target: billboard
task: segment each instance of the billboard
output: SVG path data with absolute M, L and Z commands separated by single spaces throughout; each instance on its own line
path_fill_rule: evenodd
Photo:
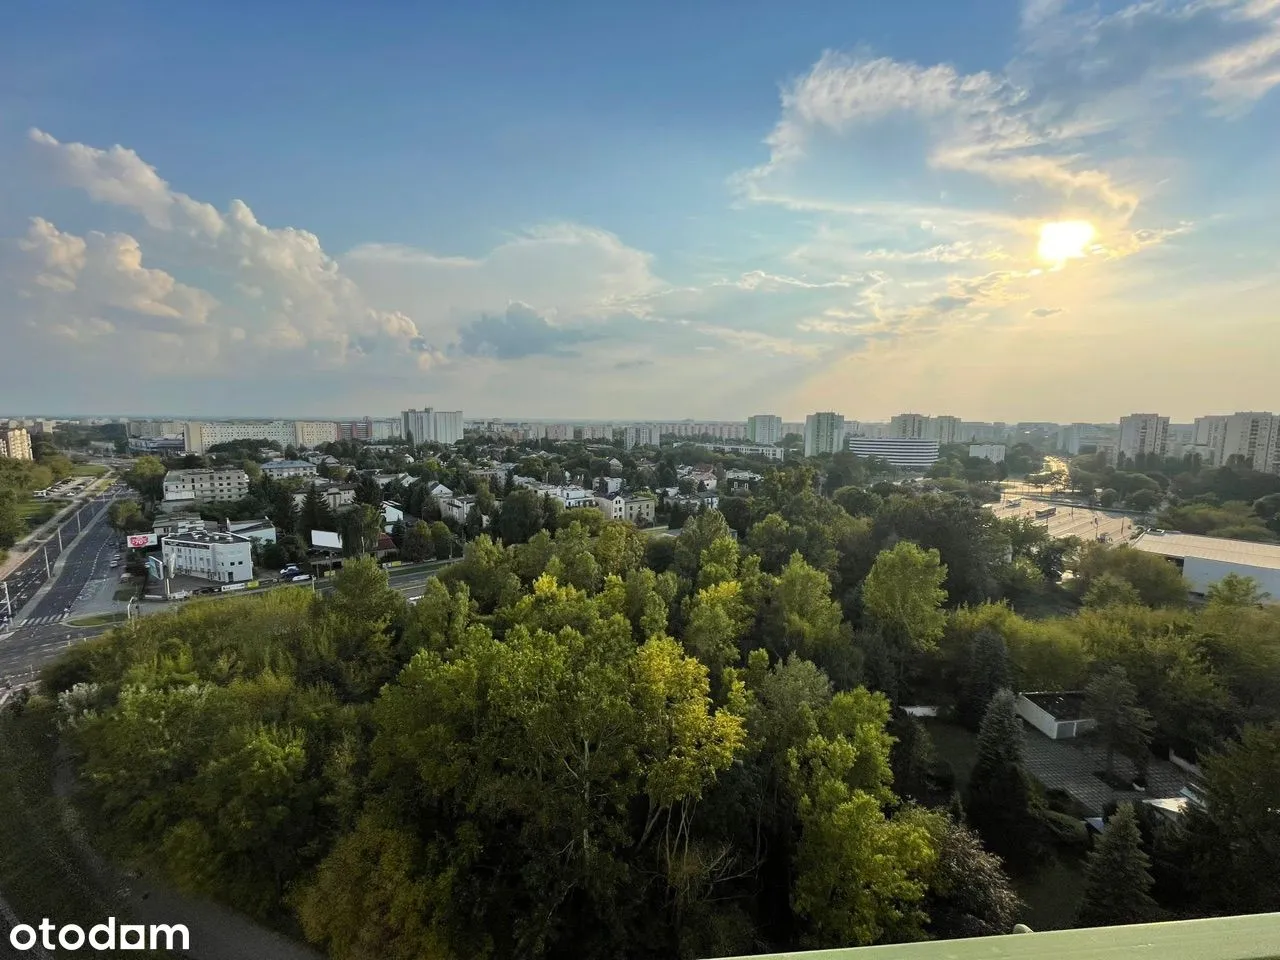
M 158 535 L 154 533 L 145 533 L 143 534 L 132 534 L 127 536 L 126 543 L 129 548 L 143 548 L 158 545 Z
M 340 550 L 342 547 L 342 539 L 340 534 L 333 532 L 318 530 L 311 531 L 311 542 L 313 547 Z

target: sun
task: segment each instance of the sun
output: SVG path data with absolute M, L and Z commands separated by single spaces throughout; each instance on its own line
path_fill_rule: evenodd
M 1096 233 L 1092 224 L 1086 221 L 1061 221 L 1042 224 L 1038 248 L 1038 256 L 1044 261 L 1055 264 L 1060 264 L 1067 260 L 1084 257 Z

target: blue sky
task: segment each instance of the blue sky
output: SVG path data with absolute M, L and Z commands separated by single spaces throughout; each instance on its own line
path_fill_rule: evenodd
M 1108 419 L 1138 409 L 1180 417 L 1274 406 L 1280 247 L 1280 0 L 771 3 L 686 4 L 296 4 L 20 3 L 6 10 L 0 70 L 0 336 L 25 361 L 0 377 L 0 410 L 310 415 L 380 414 L 426 403 L 479 414 L 557 417 L 726 417 L 832 409 L 866 420 L 910 409 L 980 419 Z M 1037 253 L 1044 224 L 1088 223 L 1076 248 Z

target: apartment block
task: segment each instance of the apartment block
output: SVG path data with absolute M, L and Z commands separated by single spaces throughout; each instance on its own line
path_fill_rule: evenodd
M 888 437 L 894 439 L 930 439 L 930 417 L 915 413 L 905 413 L 891 417 Z
M 314 478 L 318 475 L 317 465 L 306 461 L 290 460 L 276 460 L 263 463 L 260 468 L 264 476 L 277 480 L 298 477 Z
M 748 418 L 746 426 L 746 439 L 759 444 L 776 444 L 781 442 L 783 438 L 783 422 L 781 417 L 773 415 L 753 415 Z
M 804 455 L 808 457 L 828 453 L 833 453 L 843 450 L 845 445 L 845 421 L 842 415 L 827 411 L 807 415 L 804 431 Z
M 1221 453 L 1215 462 L 1224 465 L 1237 461 L 1259 472 L 1280 473 L 1280 418 L 1269 412 L 1237 412 L 1225 418 L 1222 433 Z
M 401 417 L 402 436 L 406 438 L 411 437 L 414 443 L 434 443 L 449 445 L 459 442 L 463 435 L 463 411 L 437 411 L 429 407 L 422 410 L 411 409 L 402 412 Z
M 1140 413 L 1120 418 L 1119 433 L 1116 450 L 1118 454 L 1130 459 L 1146 455 L 1165 455 L 1167 445 L 1168 417 L 1162 417 L 1156 414 Z
M 970 444 L 968 456 L 972 458 L 984 459 L 994 463 L 1000 463 L 1004 461 L 1006 456 L 1006 446 L 1002 444 Z
M 241 469 L 192 469 L 167 471 L 163 483 L 165 504 L 180 504 L 184 502 L 228 502 L 242 499 L 248 495 L 249 485 L 247 474 Z
M 29 432 L 23 427 L 0 427 L 0 456 L 6 457 L 17 460 L 33 460 L 33 455 Z
M 273 421 L 189 421 L 184 423 L 182 431 L 187 452 L 194 454 L 204 454 L 208 448 L 221 443 L 252 440 L 277 443 L 282 449 L 287 446 L 312 447 L 338 439 L 337 423 L 330 421 L 302 421 L 277 420 Z
M 630 450 L 637 446 L 659 446 L 661 433 L 658 424 L 633 424 L 626 427 L 624 431 L 624 443 L 625 449 Z
M 944 416 L 931 417 L 928 428 L 927 439 L 937 440 L 942 445 L 959 443 L 962 439 L 961 420 L 955 416 Z

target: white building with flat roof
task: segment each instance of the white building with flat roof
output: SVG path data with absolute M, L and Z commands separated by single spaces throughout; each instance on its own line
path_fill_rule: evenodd
M 242 499 L 249 494 L 249 480 L 244 470 L 237 468 L 220 469 L 188 469 L 167 471 L 163 483 L 163 499 L 166 504 L 180 504 L 184 502 L 228 502 Z
M 456 444 L 462 439 L 464 427 L 462 411 L 438 411 L 429 407 L 422 410 L 412 409 L 401 412 L 401 434 L 406 438 L 412 437 L 413 443 L 436 443 L 444 445 Z
M 161 541 L 162 560 L 166 568 L 176 574 L 190 576 L 220 583 L 236 583 L 253 579 L 252 542 L 249 538 L 235 534 L 193 531 L 164 537 Z
M 905 413 L 896 415 L 891 418 L 888 437 L 894 439 L 930 439 L 931 420 L 929 416 L 913 413 Z
M 630 450 L 638 446 L 660 446 L 660 439 L 661 433 L 659 425 L 655 423 L 647 424 L 632 424 L 627 426 L 624 431 L 624 443 L 625 449 Z
M 1162 556 L 1176 565 L 1188 583 L 1189 592 L 1195 595 L 1204 595 L 1210 586 L 1232 573 L 1253 578 L 1269 596 L 1267 603 L 1280 602 L 1280 544 L 1268 544 L 1249 541 L 1171 532 L 1148 531 L 1129 543 L 1133 548 Z
M 924 473 L 939 459 L 939 443 L 935 440 L 890 437 L 881 439 L 855 438 L 848 439 L 847 447 L 848 451 L 860 457 L 875 458 L 886 460 L 895 468 L 906 471 Z

